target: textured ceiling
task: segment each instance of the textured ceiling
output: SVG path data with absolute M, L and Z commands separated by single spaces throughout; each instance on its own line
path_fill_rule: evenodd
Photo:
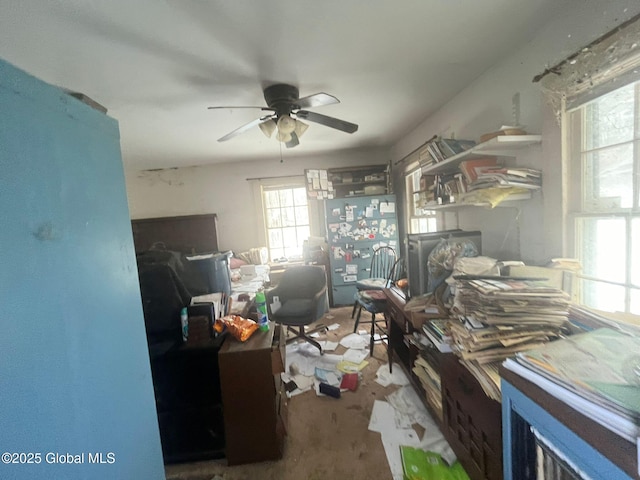
M 294 152 L 301 156 L 345 149 L 390 146 L 507 53 L 524 44 L 554 13 L 554 0 L 350 0 L 158 1 L 21 0 L 0 2 L 0 57 L 48 82 L 86 94 L 105 107 L 120 123 L 123 156 L 127 169 L 164 168 L 271 157 L 280 149 L 277 141 L 265 138 L 257 127 L 224 143 L 215 139 L 261 115 L 259 110 L 206 110 L 211 105 L 265 105 L 261 89 L 272 83 L 291 83 L 299 88 L 301 97 L 321 91 L 335 95 L 342 103 L 309 109 L 359 124 L 359 130 L 351 135 L 312 123 Z

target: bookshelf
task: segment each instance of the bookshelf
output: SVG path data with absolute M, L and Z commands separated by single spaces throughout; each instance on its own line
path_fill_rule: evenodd
M 479 144 L 437 163 L 422 166 L 421 171 L 423 176 L 438 175 L 453 175 L 461 172 L 460 168 L 463 161 L 487 157 L 516 157 L 523 148 L 541 143 L 542 135 L 501 135 Z M 470 207 L 491 207 L 489 202 L 468 200 L 442 204 L 433 203 L 420 206 L 425 210 L 435 211 L 460 209 Z M 534 191 L 538 191 L 540 187 L 527 189 L 528 191 L 513 194 L 500 202 L 497 206 L 513 206 L 515 201 L 531 199 Z
M 500 156 L 513 157 L 517 156 L 518 151 L 528 146 L 541 143 L 542 135 L 501 135 L 482 143 L 478 144 L 471 148 L 454 156 L 448 158 L 441 162 L 422 167 L 422 174 L 436 174 L 455 173 L 459 171 L 459 164 L 464 160 L 489 156 Z

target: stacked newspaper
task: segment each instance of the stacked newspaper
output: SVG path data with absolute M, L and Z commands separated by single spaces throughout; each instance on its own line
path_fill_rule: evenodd
M 448 325 L 452 340 L 452 350 L 476 377 L 489 397 L 499 399 L 499 386 L 500 380 L 497 374 L 497 365 L 503 360 L 520 352 L 540 347 L 551 340 L 558 338 L 567 324 L 568 312 L 570 302 L 569 295 L 560 289 L 546 285 L 542 280 L 521 279 L 512 277 L 487 277 L 457 276 L 454 303 L 451 310 L 453 318 Z

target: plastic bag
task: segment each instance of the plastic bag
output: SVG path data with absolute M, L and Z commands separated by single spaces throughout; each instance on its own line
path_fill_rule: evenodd
M 233 337 L 242 342 L 246 341 L 258 328 L 258 324 L 253 320 L 244 318 L 238 315 L 229 315 L 216 320 L 214 328 L 218 333 L 227 330 Z
M 429 253 L 427 264 L 429 276 L 428 283 L 428 292 L 433 292 L 452 273 L 455 259 L 459 257 L 474 257 L 478 256 L 478 250 L 475 244 L 469 240 L 458 241 L 442 239 L 434 249 Z

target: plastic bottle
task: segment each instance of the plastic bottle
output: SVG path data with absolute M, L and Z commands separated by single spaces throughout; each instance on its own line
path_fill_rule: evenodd
M 185 306 L 181 311 L 180 315 L 181 319 L 182 333 L 182 338 L 184 342 L 186 342 L 188 337 L 188 314 L 187 309 Z
M 255 299 L 259 329 L 262 331 L 268 331 L 269 329 L 268 317 L 266 299 L 265 295 L 263 291 L 260 291 L 256 293 Z

